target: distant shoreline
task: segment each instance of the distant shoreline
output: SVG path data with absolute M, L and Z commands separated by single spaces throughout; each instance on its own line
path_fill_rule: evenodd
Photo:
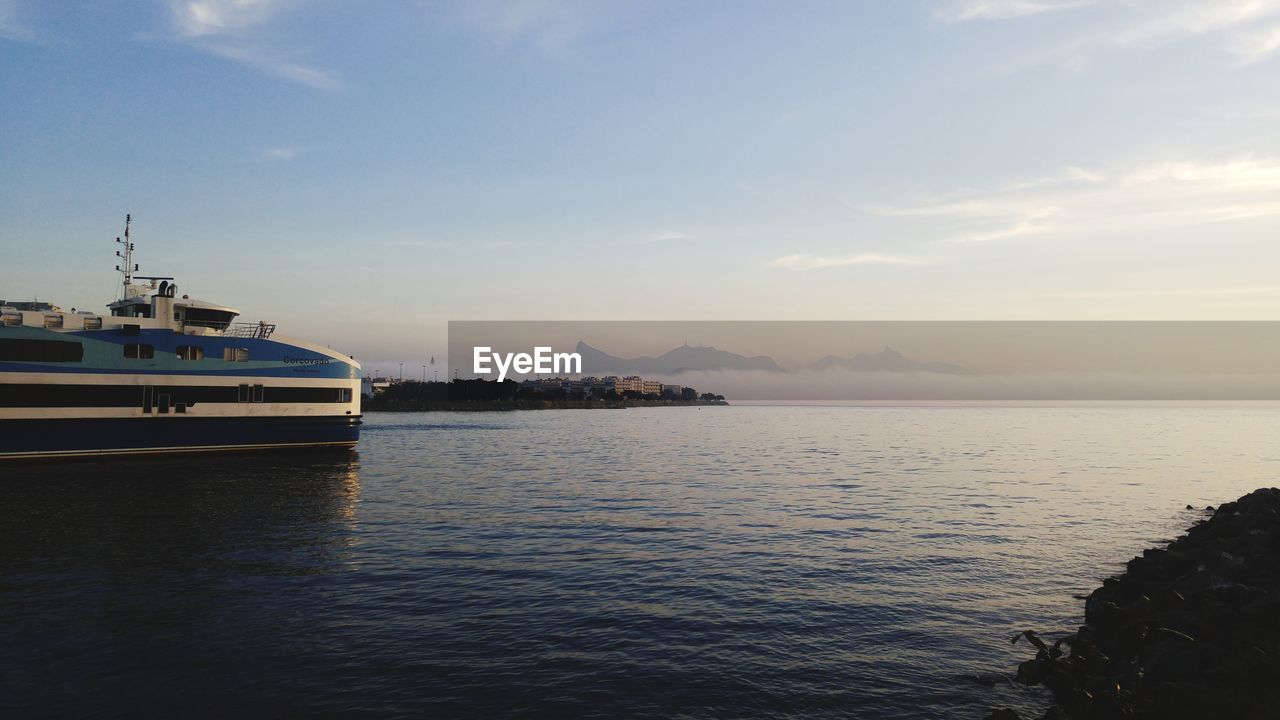
M 390 412 L 477 412 L 570 409 L 581 410 L 603 410 L 652 407 L 692 407 L 729 406 L 728 401 L 691 401 L 627 399 L 593 400 L 520 398 L 516 400 L 466 401 L 435 400 L 383 401 L 376 397 L 365 401 L 361 411 L 365 413 Z

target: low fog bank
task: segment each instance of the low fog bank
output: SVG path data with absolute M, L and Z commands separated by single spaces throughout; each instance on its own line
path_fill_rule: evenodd
M 730 401 L 976 401 L 1166 400 L 1225 401 L 1280 400 L 1280 374 L 1181 374 L 1097 372 L 1029 373 L 990 375 L 955 375 L 923 372 L 917 373 L 863 372 L 835 369 L 784 373 L 725 371 L 690 371 L 662 377 L 662 382 L 694 387 L 700 392 L 723 394 Z

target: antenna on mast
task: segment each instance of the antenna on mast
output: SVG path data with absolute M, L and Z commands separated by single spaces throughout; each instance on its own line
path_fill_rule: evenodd
M 129 299 L 134 278 L 133 273 L 138 271 L 138 265 L 133 262 L 132 257 L 134 246 L 130 238 L 131 214 L 127 214 L 124 238 L 117 237 L 116 242 L 124 246 L 123 250 L 116 250 L 116 256 L 122 258 L 123 266 L 117 265 L 115 269 L 123 275 L 121 299 Z

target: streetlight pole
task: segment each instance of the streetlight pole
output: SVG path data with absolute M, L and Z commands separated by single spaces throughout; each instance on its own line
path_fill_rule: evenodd
M 399 362 L 399 382 L 403 384 L 403 362 Z

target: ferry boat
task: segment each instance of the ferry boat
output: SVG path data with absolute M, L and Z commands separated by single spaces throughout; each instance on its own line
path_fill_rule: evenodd
M 180 295 L 172 277 L 138 276 L 130 236 L 131 217 L 127 216 L 124 239 L 119 238 L 122 282 L 120 298 L 108 305 L 109 315 L 63 309 L 43 302 L 0 302 L 0 459 L 94 456 L 324 447 L 351 448 L 357 443 L 360 423 L 360 366 L 354 359 L 323 346 L 277 334 L 275 324 L 238 322 L 239 312 L 233 308 Z

